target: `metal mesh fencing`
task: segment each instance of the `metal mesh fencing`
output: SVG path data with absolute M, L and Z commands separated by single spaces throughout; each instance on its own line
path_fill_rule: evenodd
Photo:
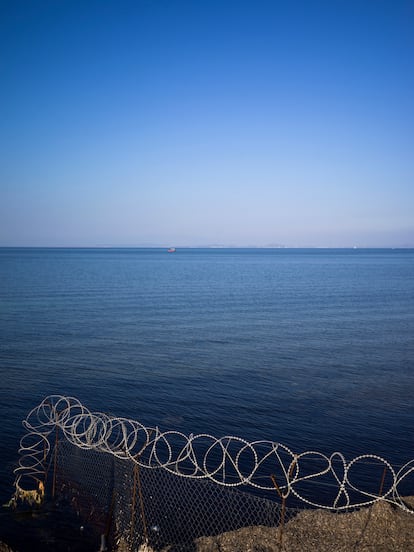
M 113 547 L 123 550 L 136 550 L 146 544 L 155 550 L 193 550 L 195 539 L 215 535 L 249 526 L 279 527 L 282 513 L 280 503 L 232 488 L 218 486 L 208 481 L 179 477 L 164 470 L 141 467 L 126 459 L 119 459 L 109 454 L 90 450 L 82 450 L 67 441 L 58 443 L 56 474 L 56 498 L 72 506 L 86 523 L 91 523 L 97 532 L 105 533 Z M 298 510 L 288 509 L 284 514 L 286 521 L 294 516 Z
M 25 501 L 40 505 L 47 493 L 62 510 L 69 508 L 98 534 L 103 536 L 101 551 L 106 550 L 107 543 L 120 552 L 180 551 L 211 550 L 223 552 L 234 548 L 207 539 L 225 535 L 231 540 L 237 532 L 240 539 L 264 539 L 266 543 L 251 550 L 288 550 L 282 540 L 285 523 L 289 525 L 291 543 L 298 536 L 296 519 L 301 518 L 301 532 L 308 522 L 307 536 L 299 537 L 306 542 L 314 527 L 322 520 L 328 527 L 332 522 L 324 515 L 333 512 L 345 513 L 336 520 L 344 521 L 349 512 L 367 506 L 384 505 L 398 510 L 412 520 L 413 508 L 401 494 L 401 490 L 408 482 L 413 489 L 414 459 L 397 470 L 384 458 L 368 454 L 347 461 L 341 453 L 336 452 L 328 456 L 313 450 L 296 454 L 283 444 L 267 441 L 250 442 L 235 436 L 187 435 L 174 431 L 161 432 L 158 428 L 149 428 L 136 421 L 92 412 L 73 397 L 49 396 L 31 412 L 23 423 L 28 433 L 21 440 L 19 466 L 16 470 L 14 504 Z M 406 521 L 399 518 L 395 521 L 394 534 L 405 534 Z M 357 478 L 361 466 L 370 470 L 371 476 L 364 483 Z M 303 514 L 303 505 L 321 510 L 318 518 Z M 364 532 L 367 525 L 364 520 L 359 530 Z M 242 550 L 250 550 L 249 546 L 236 545 Z M 353 520 L 361 520 L 364 516 L 354 516 Z M 318 547 L 325 542 L 322 535 Z

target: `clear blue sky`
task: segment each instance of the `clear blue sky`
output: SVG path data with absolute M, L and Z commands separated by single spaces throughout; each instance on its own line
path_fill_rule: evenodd
M 410 0 L 336 0 L 299 2 L 255 0 L 112 0 L 0 0 L 0 246 L 202 245 L 373 246 L 414 245 L 414 2 Z

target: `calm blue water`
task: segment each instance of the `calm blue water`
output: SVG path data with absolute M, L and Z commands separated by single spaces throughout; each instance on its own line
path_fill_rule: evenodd
M 270 439 L 282 442 L 298 452 L 311 449 L 329 452 L 340 450 L 350 457 L 365 452 L 380 454 L 398 465 L 414 457 L 414 250 L 178 250 L 174 255 L 158 249 L 0 249 L 0 464 L 1 468 L 0 491 L 2 503 L 10 496 L 23 417 L 49 393 L 75 395 L 93 410 L 102 410 L 165 428 L 197 433 L 234 434 L 250 439 Z

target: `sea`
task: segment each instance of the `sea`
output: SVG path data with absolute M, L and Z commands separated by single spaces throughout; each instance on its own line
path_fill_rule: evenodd
M 206 433 L 219 437 L 231 434 L 249 440 L 269 440 L 282 443 L 297 453 L 312 450 L 329 454 L 340 450 L 348 460 L 365 453 L 379 455 L 398 467 L 414 458 L 414 249 L 205 249 L 177 248 L 173 254 L 162 248 L 0 248 L 0 499 L 2 504 L 11 497 L 23 418 L 49 394 L 75 396 L 90 409 L 137 420 L 146 425 L 195 434 Z

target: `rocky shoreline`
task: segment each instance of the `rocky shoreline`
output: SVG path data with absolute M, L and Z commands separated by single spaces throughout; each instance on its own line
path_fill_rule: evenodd
M 414 549 L 414 515 L 384 501 L 380 501 L 370 507 L 348 513 L 339 514 L 321 510 L 304 510 L 285 525 L 281 535 L 280 528 L 264 527 L 248 527 L 214 537 L 204 537 L 196 540 L 196 552 L 308 552 L 314 550 L 318 552 L 407 552 Z M 407 499 L 407 506 L 414 505 L 414 499 Z
M 384 501 L 380 501 L 369 507 L 347 513 L 338 514 L 323 510 L 303 510 L 284 525 L 283 530 L 279 527 L 254 526 L 242 528 L 215 536 L 201 537 L 195 540 L 192 550 L 196 552 L 308 552 L 314 550 L 318 552 L 407 552 L 414 549 L 414 514 Z M 0 552 L 14 552 L 9 546 L 0 542 Z M 414 508 L 414 497 L 409 497 L 404 500 L 408 508 Z M 163 549 L 162 552 L 177 552 L 180 548 L 176 546 L 170 546 Z M 155 552 L 149 547 L 144 547 L 148 551 Z

